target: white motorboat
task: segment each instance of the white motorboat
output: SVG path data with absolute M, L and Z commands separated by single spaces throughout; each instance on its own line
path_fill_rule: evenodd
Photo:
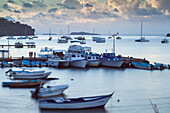
M 26 75 L 24 76 L 31 75 L 35 75 L 40 74 L 45 72 L 45 70 L 36 70 L 32 68 L 23 68 L 20 70 L 14 70 L 10 69 L 7 71 L 6 72 L 7 75 L 9 72 L 9 76 L 18 75 Z
M 85 68 L 88 62 L 85 57 L 85 55 L 78 53 L 71 53 L 70 58 L 70 66 L 74 67 Z
M 121 67 L 124 62 L 121 57 L 121 56 L 116 57 L 115 54 L 116 53 L 103 53 L 103 55 L 101 59 L 101 64 L 102 66 L 115 67 Z
M 84 109 L 91 108 L 104 107 L 111 97 L 112 97 L 113 93 L 112 94 L 99 96 L 86 97 L 72 98 L 56 99 L 51 99 L 39 100 L 39 107 L 42 109 Z
M 89 55 L 86 57 L 88 62 L 87 66 L 92 67 L 98 67 L 100 64 L 100 60 L 98 55 Z
M 34 90 L 36 91 L 31 91 L 32 95 L 32 97 L 46 97 L 59 95 L 63 93 L 69 86 L 67 85 L 58 85 L 54 86 L 48 86 L 45 88 L 44 86 L 43 88 L 39 87 Z
M 59 61 L 59 67 L 68 67 L 69 65 L 69 54 L 66 54 L 66 50 L 60 50 L 56 49 L 58 50 L 53 50 L 53 53 L 52 58 L 57 58 Z
M 58 67 L 59 65 L 59 59 L 57 58 L 52 59 L 54 58 L 50 58 L 50 60 L 49 58 L 47 62 L 48 66 L 54 67 Z
M 24 75 L 23 73 L 23 75 L 13 74 L 11 77 L 14 79 L 29 80 L 38 79 L 44 79 L 48 77 L 51 73 L 52 72 L 46 72 L 44 73 L 34 73 L 34 75 L 32 74 L 28 75 Z

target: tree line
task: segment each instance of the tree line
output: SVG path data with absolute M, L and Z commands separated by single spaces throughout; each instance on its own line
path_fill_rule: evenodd
M 35 29 L 34 29 L 30 26 L 26 24 L 22 24 L 19 22 L 10 21 L 4 18 L 0 18 L 0 36 L 25 36 L 34 35 Z

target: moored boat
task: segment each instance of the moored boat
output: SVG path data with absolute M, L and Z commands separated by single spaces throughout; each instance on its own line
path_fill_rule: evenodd
M 33 91 L 31 91 L 32 95 L 32 97 L 44 97 L 55 96 L 63 93 L 69 86 L 67 85 L 58 85 L 54 86 L 47 86 L 46 88 L 44 87 L 38 87 Z
M 39 103 L 39 107 L 42 109 L 84 109 L 91 108 L 104 107 L 111 97 L 112 97 L 113 93 L 112 94 L 99 96 L 86 97 L 72 98 L 56 99 L 50 99 L 40 100 Z
M 46 72 L 44 73 L 37 73 L 29 75 L 28 74 L 26 75 L 20 75 L 14 74 L 11 76 L 9 77 L 12 77 L 14 79 L 29 80 L 38 79 L 44 79 L 48 77 L 51 73 L 52 72 Z
M 124 62 L 119 54 L 118 58 L 117 56 L 116 58 L 115 53 L 103 53 L 103 55 L 100 60 L 101 60 L 101 64 L 102 66 L 115 67 L 121 67 Z
M 37 87 L 41 84 L 45 84 L 46 82 L 47 81 L 39 80 L 30 80 L 28 81 L 24 81 L 10 82 L 3 82 L 2 84 L 3 86 L 7 86 L 11 88 L 33 88 Z

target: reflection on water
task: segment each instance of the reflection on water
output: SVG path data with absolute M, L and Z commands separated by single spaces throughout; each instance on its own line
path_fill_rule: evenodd
M 104 108 L 92 108 L 94 109 L 89 109 L 75 110 L 41 110 L 43 109 L 39 110 L 42 112 L 40 113 L 108 113 L 106 109 Z

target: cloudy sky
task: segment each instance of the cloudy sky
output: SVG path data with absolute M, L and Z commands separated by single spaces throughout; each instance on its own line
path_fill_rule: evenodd
M 37 33 L 46 33 L 49 31 L 49 27 L 51 27 L 53 33 L 68 33 L 67 27 L 70 26 L 70 32 L 75 31 L 82 31 L 91 32 L 102 33 L 106 34 L 119 32 L 121 34 L 140 34 L 140 22 L 142 21 L 144 22 L 143 31 L 146 34 L 165 34 L 170 31 L 170 0 L 0 0 L 0 16 L 3 17 L 31 25 L 34 29 L 35 28 Z

